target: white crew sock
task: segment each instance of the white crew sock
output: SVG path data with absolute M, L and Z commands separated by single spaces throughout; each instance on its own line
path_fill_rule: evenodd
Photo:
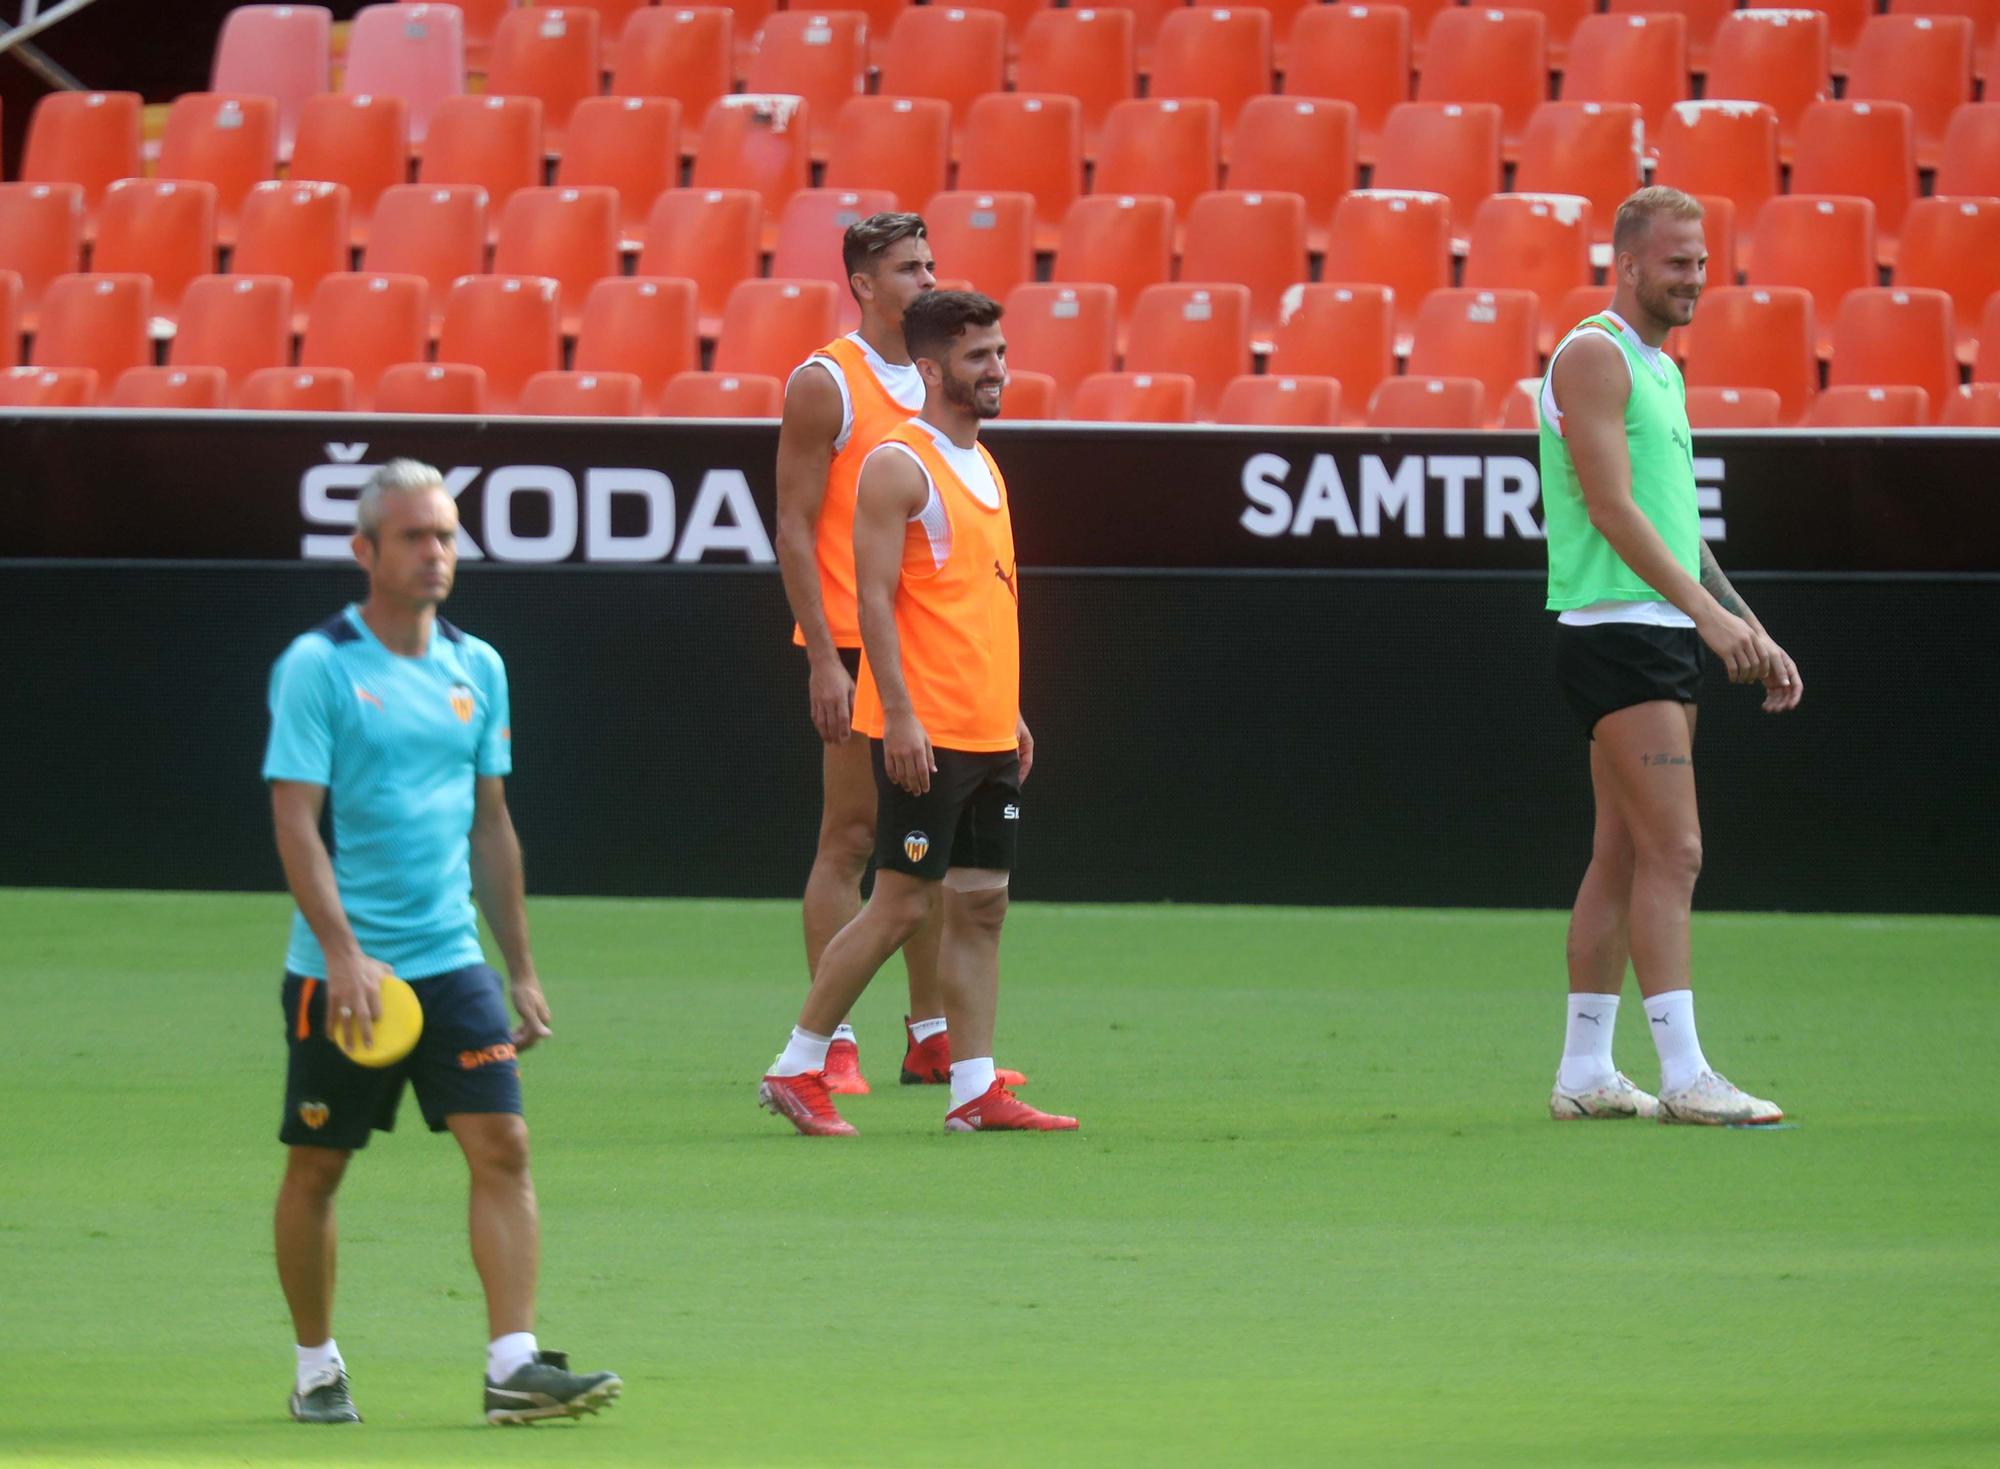
M 996 1078 L 995 1064 L 991 1056 L 952 1062 L 950 1073 L 951 1102 L 954 1109 L 978 1098 L 993 1086 Z
M 1614 994 L 1572 993 L 1566 996 L 1566 1033 L 1558 1084 L 1566 1092 L 1577 1093 L 1612 1082 L 1617 1074 L 1613 1059 L 1613 1036 L 1620 997 Z
M 844 1041 L 858 1046 L 858 1038 L 853 1028 L 850 1024 L 843 1022 L 835 1028 L 831 1038 L 832 1041 Z
M 539 1349 L 536 1337 L 533 1332 L 513 1332 L 492 1340 L 487 1349 L 487 1380 L 496 1383 L 503 1383 L 522 1367 L 533 1361 Z
M 786 1047 L 774 1061 L 769 1074 L 776 1076 L 792 1076 L 824 1070 L 831 1037 L 815 1034 L 794 1026 Z
M 938 1034 L 943 1033 L 947 1030 L 947 1020 L 943 1017 L 909 1022 L 908 1029 L 913 1042 L 921 1043 Z
M 1662 1092 L 1678 1091 L 1691 1084 L 1709 1067 L 1700 1045 L 1694 1019 L 1693 994 L 1689 988 L 1660 993 L 1645 1000 L 1644 1004 L 1654 1042 L 1660 1058 Z
M 316 1346 L 295 1345 L 296 1359 L 296 1386 L 299 1393 L 303 1394 L 333 1374 L 344 1370 L 344 1362 L 334 1339 L 329 1337 L 323 1344 Z

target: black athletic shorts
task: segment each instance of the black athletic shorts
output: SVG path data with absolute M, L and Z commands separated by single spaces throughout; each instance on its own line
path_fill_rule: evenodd
M 937 769 L 925 795 L 912 795 L 891 781 L 886 773 L 883 742 L 878 739 L 869 741 L 878 797 L 875 865 L 929 880 L 939 880 L 952 867 L 1012 871 L 1015 864 L 1021 805 L 1019 753 L 1015 750 L 977 753 L 934 748 Z
M 368 1068 L 351 1061 L 326 1034 L 326 981 L 286 973 L 281 994 L 289 1053 L 284 1110 L 279 1137 L 281 1143 L 349 1150 L 366 1147 L 372 1130 L 391 1131 L 406 1080 L 413 1086 L 424 1118 L 433 1132 L 446 1130 L 446 1117 L 460 1113 L 522 1113 L 521 1086 L 500 977 L 491 967 L 482 964 L 410 981 L 424 1012 L 423 1032 L 413 1053 L 392 1067 Z
M 861 656 L 861 649 L 843 647 L 836 650 L 843 666 L 851 678 L 858 679 Z
M 1695 629 L 1630 623 L 1608 623 L 1578 626 L 1557 623 L 1556 668 L 1562 694 L 1589 737 L 1601 718 L 1619 710 L 1655 700 L 1695 704 L 1701 679 L 1703 646 Z

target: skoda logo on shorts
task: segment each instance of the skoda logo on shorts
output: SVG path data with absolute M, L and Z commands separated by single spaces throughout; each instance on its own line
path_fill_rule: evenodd
M 928 836 L 920 831 L 912 831 L 903 838 L 903 847 L 907 860 L 914 864 L 921 863 L 929 850 L 930 842 Z

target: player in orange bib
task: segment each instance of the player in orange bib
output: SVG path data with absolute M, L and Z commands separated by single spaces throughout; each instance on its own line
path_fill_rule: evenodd
M 867 736 L 876 794 L 875 887 L 867 905 L 826 944 L 796 1028 L 759 1087 L 759 1101 L 809 1136 L 853 1135 L 834 1105 L 824 1071 L 831 1033 L 884 962 L 927 923 L 941 918 L 939 973 L 954 1047 L 946 1128 L 953 1131 L 1075 1130 L 1076 1119 L 1043 1113 L 1019 1101 L 997 1073 L 993 1059 L 999 946 L 1033 741 L 1019 710 L 1018 581 L 1004 478 L 977 438 L 981 420 L 998 416 L 1007 373 L 999 304 L 974 292 L 921 294 L 903 313 L 903 338 L 926 386 L 922 413 L 884 435 L 859 471 L 853 531 L 858 617 L 864 653 L 852 716 L 854 730 Z

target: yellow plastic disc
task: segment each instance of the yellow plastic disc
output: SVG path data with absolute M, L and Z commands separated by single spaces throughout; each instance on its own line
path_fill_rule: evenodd
M 422 1032 L 423 1012 L 415 992 L 407 982 L 390 973 L 382 978 L 380 990 L 381 1016 L 374 1022 L 372 1044 L 349 1043 L 346 1026 L 336 1014 L 328 1013 L 327 1022 L 329 1032 L 346 1055 L 360 1065 L 378 1068 L 394 1065 L 408 1055 L 416 1044 Z

